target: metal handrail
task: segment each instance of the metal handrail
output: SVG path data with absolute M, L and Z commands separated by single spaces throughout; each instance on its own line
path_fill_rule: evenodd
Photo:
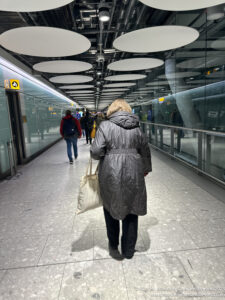
M 183 130 L 187 130 L 203 133 L 210 135 L 220 136 L 225 137 L 225 131 L 224 133 L 222 132 L 217 132 L 204 130 L 191 128 L 183 127 L 179 126 L 169 125 L 157 123 L 150 122 L 140 121 L 140 123 L 145 124 L 151 125 L 155 125 L 161 127 L 179 129 Z

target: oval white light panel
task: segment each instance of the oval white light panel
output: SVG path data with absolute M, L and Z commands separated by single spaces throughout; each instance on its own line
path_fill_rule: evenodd
M 64 6 L 74 1 L 72 0 L 1 0 L 0 5 L 0 11 L 20 12 L 29 12 L 42 11 L 54 9 Z
M 129 87 L 137 85 L 134 83 L 125 82 L 123 83 L 116 83 L 108 84 L 104 84 L 104 87 Z
M 118 75 L 108 76 L 104 78 L 105 80 L 110 81 L 121 81 L 138 80 L 146 78 L 146 75 L 138 74 L 127 74 L 125 75 Z
M 205 57 L 194 58 L 192 59 L 186 60 L 177 64 L 177 67 L 182 68 L 192 69 L 195 68 L 205 68 L 219 66 L 225 64 L 225 56 L 220 56 L 216 57 L 210 56 L 212 57 L 209 56 L 208 55 L 206 60 Z M 224 46 L 225 48 L 225 43 Z
M 225 37 L 223 37 L 219 39 L 214 41 L 211 43 L 211 47 L 215 49 L 225 49 Z
M 40 72 L 53 73 L 70 73 L 81 72 L 89 70 L 93 67 L 92 66 L 90 63 L 82 62 L 83 61 L 64 60 L 60 60 L 62 61 L 56 60 L 58 61 L 52 61 L 42 62 L 34 65 L 33 68 L 35 70 Z
M 67 93 L 72 94 L 92 94 L 95 92 L 93 91 L 88 91 L 80 90 L 82 91 L 76 90 L 78 91 L 71 91 Z
M 167 79 L 167 78 L 171 79 L 182 78 L 196 76 L 200 74 L 200 72 L 178 72 L 174 73 L 167 73 L 169 74 L 165 75 L 166 74 L 158 76 L 159 79 Z
M 225 1 L 223 0 L 177 0 L 138 0 L 140 1 L 146 5 L 154 8 L 163 10 L 172 11 L 184 11 L 201 9 L 218 5 L 225 3 Z
M 80 34 L 75 32 L 63 29 L 51 27 L 35 26 L 22 27 L 13 29 L 3 32 L 0 36 L 0 45 L 9 50 L 20 54 L 33 56 L 44 57 L 61 57 L 74 55 L 83 53 L 89 49 L 91 45 L 90 41 L 87 38 Z
M 141 53 L 156 52 L 165 51 L 178 48 L 189 44 L 195 41 L 199 36 L 199 32 L 195 29 L 185 26 L 170 25 L 166 26 L 159 26 L 146 28 L 130 32 L 119 37 L 113 42 L 113 46 L 117 49 L 121 51 L 128 52 Z
M 116 88 L 112 89 L 103 89 L 103 92 L 113 92 L 116 91 L 114 92 L 119 91 L 127 91 L 130 89 L 126 88 Z
M 66 86 L 61 86 L 58 88 L 62 89 L 66 89 L 64 90 L 70 89 L 68 90 L 74 89 L 72 90 L 81 89 L 87 89 L 94 88 L 94 85 L 64 85 Z
M 145 85 L 149 86 L 153 86 L 164 85 L 168 85 L 169 84 L 168 81 L 155 81 L 153 82 L 148 83 Z
M 164 64 L 164 63 L 162 60 L 153 58 L 129 58 L 131 59 L 126 59 L 114 62 L 110 64 L 109 64 L 107 68 L 114 71 L 132 71 L 149 69 L 158 67 Z
M 89 76 L 77 75 L 63 75 L 65 76 L 60 76 L 52 77 L 49 79 L 51 82 L 58 83 L 76 83 L 89 82 L 93 80 L 93 78 Z

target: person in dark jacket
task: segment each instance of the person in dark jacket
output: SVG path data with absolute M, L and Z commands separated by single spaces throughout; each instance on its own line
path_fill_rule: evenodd
M 90 113 L 87 109 L 86 113 L 85 118 L 84 116 L 83 122 L 85 129 L 86 139 L 87 145 L 89 140 L 91 145 L 92 143 L 91 132 L 93 128 L 94 122 L 94 120 L 90 114 Z
M 67 144 L 67 152 L 70 164 L 73 164 L 72 149 L 71 150 L 73 144 L 73 146 L 75 159 L 77 159 L 78 155 L 77 142 L 77 138 L 81 138 L 82 133 L 81 130 L 80 123 L 77 119 L 73 117 L 70 110 L 68 110 L 66 111 L 66 115 L 63 119 L 62 117 L 60 128 L 60 133 L 65 140 Z
M 152 171 L 150 149 L 146 138 L 140 129 L 138 117 L 133 114 L 130 105 L 122 99 L 117 99 L 110 106 L 107 113 L 108 121 L 103 121 L 98 128 L 95 139 L 91 148 L 91 157 L 100 161 L 99 166 L 99 178 L 100 192 L 103 203 L 108 239 L 109 239 L 109 252 L 112 257 L 119 259 L 120 255 L 118 250 L 119 240 L 119 220 L 122 220 L 122 230 L 123 230 L 121 242 L 122 255 L 126 258 L 132 258 L 134 254 L 137 239 L 138 225 L 138 215 L 143 217 L 147 212 L 147 196 L 144 176 Z

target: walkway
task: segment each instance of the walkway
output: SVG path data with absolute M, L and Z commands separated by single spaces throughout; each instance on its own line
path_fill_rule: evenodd
M 82 139 L 79 144 L 79 158 L 73 166 L 68 164 L 63 141 L 43 154 L 21 170 L 21 175 L 13 179 L 0 184 L 0 300 L 54 300 L 67 300 L 98 299 L 103 300 L 191 299 L 225 299 L 225 205 L 220 199 L 224 198 L 224 191 L 153 150 L 153 173 L 147 177 L 149 215 L 140 218 L 137 252 L 132 260 L 115 261 L 108 256 L 106 236 L 102 208 L 79 216 L 74 216 L 80 176 L 84 174 L 89 154 L 89 148 Z

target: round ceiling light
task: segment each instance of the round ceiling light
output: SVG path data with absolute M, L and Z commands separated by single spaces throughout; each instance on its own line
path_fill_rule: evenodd
M 175 73 L 167 73 L 169 74 L 165 75 L 166 74 L 158 76 L 159 79 L 169 79 L 167 78 L 172 79 L 182 78 L 196 76 L 200 74 L 200 72 L 177 72 Z
M 72 94 L 91 94 L 95 92 L 93 91 L 87 91 L 81 90 L 77 90 L 75 91 L 71 91 L 67 93 Z
M 126 88 L 115 88 L 113 89 L 103 89 L 102 93 L 103 92 L 112 92 L 123 91 L 127 91 L 130 89 Z
M 93 80 L 93 78 L 89 76 L 77 75 L 63 75 L 65 76 L 61 76 L 51 77 L 49 80 L 54 83 L 80 83 L 89 82 Z
M 140 1 L 146 5 L 157 9 L 171 11 L 184 11 L 201 9 L 214 6 L 219 5 L 224 3 L 224 0 L 188 0 L 190 1 L 182 0 L 171 0 L 167 1 L 163 0 L 138 0 Z
M 129 87 L 137 85 L 135 83 L 125 82 L 123 83 L 116 83 L 108 84 L 104 84 L 104 87 Z
M 212 41 L 211 47 L 215 49 L 225 49 L 225 37 L 223 37 L 219 39 L 213 42 Z
M 207 56 L 207 59 L 204 57 L 195 58 L 183 61 L 183 62 L 177 64 L 177 67 L 182 68 L 192 69 L 195 68 L 203 68 L 214 67 L 219 66 L 225 64 L 225 56 L 219 57 L 213 57 Z M 224 42 L 224 46 L 225 48 L 225 44 Z
M 148 83 L 145 85 L 149 86 L 153 86 L 164 85 L 168 85 L 169 84 L 168 81 L 155 81 L 153 82 Z
M 38 0 L 31 0 L 33 1 L 25 0 L 1 0 L 0 7 L 0 11 L 20 12 L 29 12 L 42 11 L 54 9 L 64 6 L 74 1 L 72 0 L 44 0 L 46 1 Z
M 195 29 L 189 27 L 183 26 L 171 25 L 165 26 L 159 26 L 146 28 L 134 31 L 123 35 L 118 38 L 113 42 L 113 46 L 117 49 L 121 51 L 128 52 L 143 53 L 154 52 L 165 51 L 178 48 L 189 44 L 195 41 L 199 36 L 199 32 Z
M 159 59 L 149 58 L 129 58 L 131 59 L 126 59 L 114 62 L 108 65 L 108 69 L 115 71 L 131 71 L 142 70 L 159 67 L 160 66 L 164 64 L 164 62 L 163 61 Z
M 138 74 L 128 74 L 124 75 L 116 75 L 105 77 L 104 79 L 108 81 L 121 81 L 138 80 L 146 78 L 146 75 Z
M 34 65 L 33 68 L 35 70 L 40 72 L 53 73 L 68 73 L 81 72 L 89 70 L 92 68 L 92 65 L 88 63 L 80 61 L 66 60 L 60 60 L 62 61 L 56 60 L 58 61 L 52 61 L 42 62 Z
M 63 29 L 51 27 L 33 26 L 32 27 L 28 26 L 29 27 L 22 27 L 6 31 L 0 35 L 0 45 L 9 50 L 20 54 L 33 56 L 44 57 L 58 57 L 69 56 L 83 53 L 89 49 L 91 45 L 90 41 L 85 37 L 78 33 Z
M 87 89 L 94 88 L 94 85 L 64 85 L 66 86 L 61 86 L 58 88 L 62 89 L 66 89 L 64 90 L 71 89 L 69 90 L 74 89 L 72 90 L 81 89 Z

